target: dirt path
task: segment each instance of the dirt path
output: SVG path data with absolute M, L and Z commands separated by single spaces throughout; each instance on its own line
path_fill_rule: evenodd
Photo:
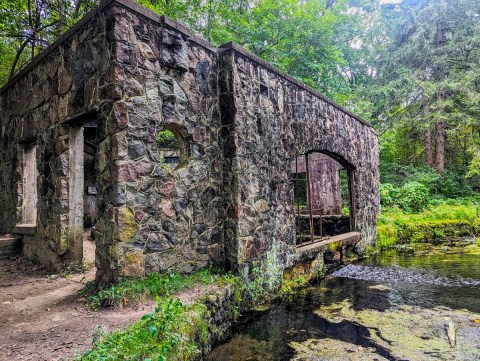
M 106 331 L 116 330 L 136 321 L 144 314 L 151 311 L 154 306 L 154 302 L 143 303 L 134 308 L 119 310 L 109 310 L 93 311 L 87 308 L 78 293 L 83 287 L 85 282 L 94 279 L 94 269 L 65 278 L 53 276 L 40 267 L 22 259 L 0 260 L 0 360 L 30 360 L 41 361 L 66 360 L 89 349 L 91 345 L 93 335 L 97 325 L 103 325 Z

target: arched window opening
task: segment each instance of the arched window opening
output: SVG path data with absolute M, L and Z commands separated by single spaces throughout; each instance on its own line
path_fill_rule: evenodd
M 324 240 L 334 236 L 354 231 L 353 200 L 352 196 L 353 172 L 328 155 L 318 152 L 310 152 L 296 157 L 292 162 L 291 169 L 293 177 L 294 197 L 294 202 L 296 217 L 296 241 L 297 245 Z
M 189 155 L 189 151 L 186 140 L 181 131 L 175 128 L 166 127 L 157 132 L 157 141 L 159 148 L 159 160 L 168 166 L 170 169 L 175 170 L 187 164 Z

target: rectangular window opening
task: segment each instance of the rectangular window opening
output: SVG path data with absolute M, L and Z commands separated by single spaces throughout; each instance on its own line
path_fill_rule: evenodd
M 22 215 L 21 224 L 26 225 L 36 225 L 37 217 L 37 180 L 38 172 L 36 159 L 37 149 L 37 145 L 30 145 L 26 146 L 23 146 L 21 151 L 22 167 Z
M 268 86 L 264 85 L 265 84 L 260 84 L 260 95 L 268 98 L 269 96 L 269 90 Z

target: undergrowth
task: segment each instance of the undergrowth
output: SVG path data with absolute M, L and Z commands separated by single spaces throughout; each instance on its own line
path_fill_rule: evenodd
M 131 360 L 155 361 L 174 360 L 192 360 L 199 356 L 209 340 L 206 319 L 207 308 L 203 305 L 197 304 L 189 306 L 183 305 L 180 301 L 171 297 L 157 298 L 158 305 L 154 312 L 144 315 L 140 321 L 126 329 L 108 334 L 100 334 L 94 340 L 91 350 L 76 359 L 86 361 Z
M 153 299 L 158 296 L 166 296 L 184 289 L 194 284 L 210 284 L 217 281 L 226 280 L 231 276 L 211 267 L 209 267 L 188 275 L 182 275 L 173 272 L 169 272 L 161 275 L 155 272 L 150 274 L 145 278 L 125 280 L 117 284 L 104 287 L 99 287 L 92 281 L 87 283 L 81 293 L 86 297 L 87 302 L 91 307 L 96 309 L 101 307 L 122 305 L 123 306 L 148 299 Z
M 480 206 L 477 198 L 471 197 L 470 198 L 452 199 L 435 199 L 431 201 L 431 205 L 422 212 L 415 213 L 407 212 L 395 207 L 383 207 L 382 212 L 378 220 L 378 227 L 377 248 L 388 248 L 396 245 L 400 243 L 423 242 L 430 242 L 434 243 L 453 238 L 460 237 L 474 236 L 480 232 Z
M 191 304 L 182 304 L 180 300 L 174 298 L 172 294 L 195 284 L 232 285 L 234 290 L 233 297 L 225 308 L 225 312 L 231 312 L 234 318 L 238 317 L 238 308 L 242 300 L 242 294 L 243 286 L 237 277 L 213 268 L 207 268 L 190 275 L 182 275 L 175 273 L 168 273 L 164 275 L 153 273 L 144 279 L 134 280 L 127 280 L 119 284 L 94 292 L 94 284 L 89 284 L 83 292 L 90 293 L 87 299 L 88 303 L 94 307 L 99 307 L 107 303 L 122 303 L 124 298 L 131 300 L 137 300 L 154 296 L 158 304 L 154 311 L 143 316 L 140 321 L 122 330 L 106 334 L 100 327 L 93 340 L 92 349 L 84 354 L 77 357 L 77 361 L 98 361 L 131 360 L 154 361 L 177 360 L 185 361 L 198 359 L 210 344 L 211 327 L 216 327 L 208 324 L 216 309 L 215 305 L 206 306 L 212 302 L 209 294 Z

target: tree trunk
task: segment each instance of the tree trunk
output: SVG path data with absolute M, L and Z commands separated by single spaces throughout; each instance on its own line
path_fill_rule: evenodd
M 436 160 L 435 165 L 437 172 L 441 173 L 444 171 L 445 167 L 445 134 L 444 123 L 443 121 L 439 121 L 436 126 Z
M 432 140 L 430 128 L 427 128 L 424 133 L 425 147 L 426 162 L 429 167 L 433 167 L 433 159 L 432 144 Z

